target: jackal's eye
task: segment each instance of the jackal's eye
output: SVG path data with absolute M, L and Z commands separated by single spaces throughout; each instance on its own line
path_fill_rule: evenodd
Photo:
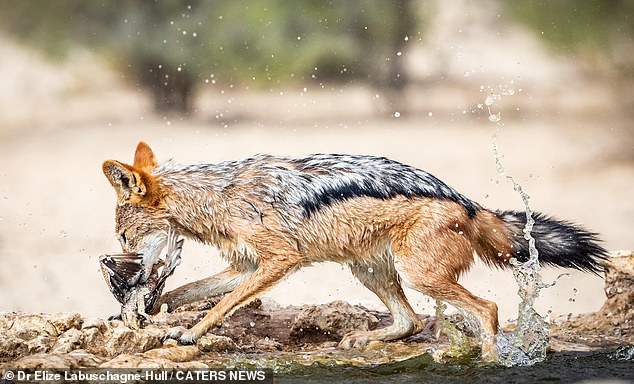
M 121 232 L 120 235 L 121 242 L 125 244 L 127 241 L 126 237 L 125 230 Z

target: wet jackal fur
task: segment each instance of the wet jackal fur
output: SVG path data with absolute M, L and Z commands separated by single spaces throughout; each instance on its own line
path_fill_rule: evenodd
M 215 295 L 227 293 L 204 319 L 189 330 L 173 330 L 170 336 L 184 343 L 192 343 L 234 310 L 246 304 L 301 267 L 323 261 L 334 261 L 347 265 L 360 282 L 377 295 L 393 315 L 393 324 L 381 329 L 353 332 L 344 337 L 340 345 L 345 348 L 362 346 L 373 340 L 394 340 L 420 332 L 423 326 L 404 295 L 402 284 L 473 314 L 479 319 L 483 333 L 483 358 L 496 359 L 495 337 L 499 329 L 496 303 L 475 296 L 458 283 L 459 276 L 473 264 L 475 254 L 491 267 L 509 267 L 509 259 L 528 260 L 528 249 L 522 230 L 526 219 L 523 212 L 489 210 L 470 200 L 427 172 L 381 157 L 318 154 L 302 158 L 290 158 L 261 155 L 243 160 L 209 164 L 179 165 L 170 161 L 159 164 L 149 146 L 141 141 L 136 150 L 133 166 L 112 160 L 104 162 L 103 171 L 117 193 L 116 228 L 124 252 L 141 252 L 146 263 L 154 263 L 165 244 L 169 226 L 185 237 L 218 247 L 230 264 L 229 268 L 214 276 L 188 284 L 164 295 L 160 300 L 172 310 L 181 305 Z M 601 271 L 606 252 L 598 243 L 596 235 L 571 224 L 538 214 L 533 232 L 542 263 L 594 272 Z

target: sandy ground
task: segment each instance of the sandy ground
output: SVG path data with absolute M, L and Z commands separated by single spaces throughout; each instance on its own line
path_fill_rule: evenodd
M 417 75 L 429 81 L 407 90 L 398 104 L 387 106 L 383 92 L 351 86 L 323 87 L 317 84 L 259 93 L 239 91 L 225 86 L 206 86 L 197 102 L 197 112 L 189 119 L 155 115 L 143 93 L 123 85 L 119 76 L 104 69 L 92 56 L 79 52 L 68 63 L 52 64 L 4 39 L 0 39 L 0 77 L 3 85 L 0 95 L 0 311 L 78 311 L 85 315 L 103 316 L 119 308 L 107 289 L 98 269 L 98 255 L 119 249 L 113 234 L 115 195 L 101 171 L 101 162 L 111 158 L 130 162 L 138 140 L 148 141 L 161 161 L 171 157 L 180 162 L 214 162 L 257 154 L 299 155 L 321 152 L 383 155 L 427 170 L 486 207 L 505 209 L 523 209 L 522 202 L 509 183 L 496 172 L 491 139 L 497 124 L 488 121 L 488 111 L 477 107 L 491 93 L 514 92 L 494 102 L 491 112 L 502 112 L 497 143 L 507 171 L 529 193 L 533 209 L 578 222 L 600 233 L 608 250 L 633 248 L 631 219 L 634 214 L 634 169 L 632 116 L 622 95 L 608 79 L 587 79 L 569 63 L 544 62 L 544 54 L 539 52 L 517 64 L 509 70 L 514 55 L 489 60 L 468 74 L 454 65 L 445 67 L 463 75 L 428 77 L 420 67 Z M 302 270 L 275 287 L 267 296 L 284 304 L 323 303 L 339 299 L 381 308 L 381 303 L 338 264 L 321 264 Z M 595 311 L 604 301 L 601 278 L 563 270 L 544 271 L 544 281 L 551 282 L 562 272 L 570 272 L 553 287 L 543 291 L 536 308 L 552 312 L 554 316 Z M 514 317 L 519 299 L 511 272 L 491 271 L 478 264 L 462 281 L 475 293 L 499 303 L 501 322 Z M 226 265 L 214 249 L 189 242 L 185 244 L 183 262 L 167 285 L 169 289 L 220 270 Z M 430 313 L 432 301 L 416 292 L 406 291 L 417 310 Z M 419 63 L 434 58 L 423 53 Z M 504 66 L 506 72 L 495 72 L 496 65 Z M 450 49 L 442 55 L 453 57 Z

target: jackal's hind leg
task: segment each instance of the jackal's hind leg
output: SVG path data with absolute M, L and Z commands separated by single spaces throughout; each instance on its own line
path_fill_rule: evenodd
M 498 330 L 497 305 L 493 302 L 478 297 L 474 295 L 452 278 L 446 278 L 439 281 L 427 276 L 419 279 L 410 279 L 409 282 L 413 288 L 427 295 L 450 304 L 457 308 L 462 309 L 477 316 L 481 324 L 482 330 L 482 359 L 486 361 L 498 361 L 498 353 L 496 343 L 496 338 Z
M 381 299 L 393 316 L 393 324 L 384 328 L 368 331 L 354 331 L 345 335 L 339 344 L 340 348 L 362 348 L 372 341 L 389 341 L 403 338 L 419 332 L 423 329 L 423 324 L 418 318 L 408 302 L 406 297 L 398 280 L 397 273 L 392 264 L 386 263 L 381 265 L 353 264 L 349 265 L 354 276 Z

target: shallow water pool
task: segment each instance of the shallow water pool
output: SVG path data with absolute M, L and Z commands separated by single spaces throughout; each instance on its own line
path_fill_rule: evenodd
M 441 382 L 464 383 L 576 383 L 580 382 L 593 383 L 597 382 L 614 383 L 634 383 L 634 360 L 622 353 L 618 354 L 611 350 L 588 352 L 560 352 L 550 355 L 545 362 L 525 367 L 484 366 L 475 361 L 469 361 L 458 364 L 440 364 L 435 362 L 430 355 L 424 355 L 400 362 L 371 367 L 348 367 L 334 365 L 330 366 L 318 364 L 293 368 L 274 374 L 274 382 L 279 383 L 301 382 L 306 383 L 418 383 Z

